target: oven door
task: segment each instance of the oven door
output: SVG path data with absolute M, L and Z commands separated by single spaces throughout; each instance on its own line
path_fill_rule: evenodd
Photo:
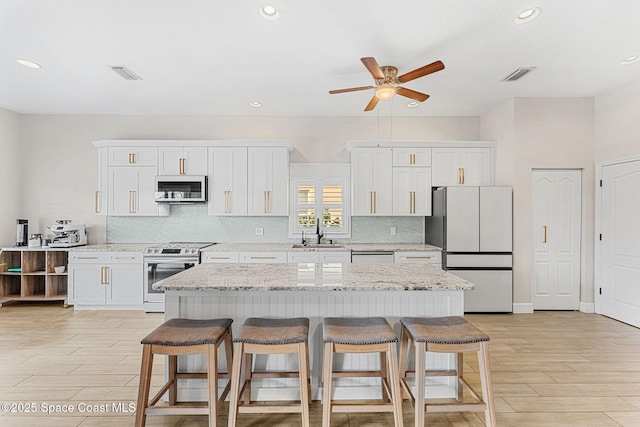
M 200 259 L 197 257 L 174 257 L 167 256 L 163 257 L 144 257 L 144 296 L 145 310 L 154 303 L 161 304 L 162 310 L 154 310 L 157 311 L 164 311 L 164 291 L 156 290 L 152 288 L 153 284 L 173 275 L 181 272 L 198 264 Z

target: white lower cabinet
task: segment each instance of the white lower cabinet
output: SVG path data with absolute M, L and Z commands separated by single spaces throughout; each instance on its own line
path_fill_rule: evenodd
M 238 263 L 287 263 L 287 252 L 238 252 Z
M 336 252 L 332 251 L 304 251 L 302 252 L 289 252 L 287 255 L 287 262 L 292 263 L 351 263 L 351 251 L 345 251 Z
M 74 305 L 76 309 L 142 309 L 143 301 L 143 262 L 141 253 L 127 252 L 102 252 L 98 253 L 86 252 L 70 252 L 68 268 L 69 272 L 69 303 Z
M 440 268 L 442 263 L 442 253 L 439 251 L 417 251 L 413 252 L 394 252 L 394 263 L 418 263 L 431 264 Z
M 201 252 L 201 263 L 238 263 L 238 252 Z

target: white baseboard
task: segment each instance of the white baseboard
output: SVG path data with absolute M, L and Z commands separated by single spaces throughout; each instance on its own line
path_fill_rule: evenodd
M 513 303 L 513 313 L 516 314 L 531 314 L 534 312 L 533 305 L 532 303 Z
M 595 313 L 595 303 L 590 303 L 580 302 L 580 306 L 579 310 L 580 312 L 589 313 Z

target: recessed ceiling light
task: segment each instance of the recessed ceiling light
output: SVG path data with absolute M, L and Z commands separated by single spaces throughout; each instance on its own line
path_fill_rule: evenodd
M 515 23 L 518 24 L 522 24 L 530 22 L 535 19 L 539 16 L 541 12 L 541 8 L 537 7 L 527 9 L 523 11 L 519 14 L 517 16 L 515 19 Z
M 620 60 L 620 65 L 627 65 L 635 63 L 639 61 L 640 61 L 640 55 L 634 55 L 626 58 L 621 61 Z
M 278 19 L 279 15 L 279 11 L 275 6 L 271 5 L 265 5 L 260 8 L 260 16 L 264 19 L 270 21 L 274 21 Z
M 410 102 L 406 105 L 410 108 L 415 108 L 419 106 L 420 104 L 421 103 L 417 101 L 413 101 L 411 102 Z
M 35 62 L 25 59 L 16 59 L 16 62 L 21 65 L 28 68 L 37 69 L 41 69 L 42 67 L 41 65 Z
M 250 104 L 249 105 L 254 108 L 258 108 L 262 106 L 262 104 L 260 102 L 256 101 L 252 101 L 248 103 Z

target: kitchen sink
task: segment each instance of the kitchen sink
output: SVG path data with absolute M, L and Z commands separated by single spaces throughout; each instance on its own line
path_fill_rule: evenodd
M 294 249 L 302 249 L 311 251 L 312 250 L 323 250 L 340 249 L 344 249 L 344 245 L 336 244 L 295 244 L 291 247 Z

